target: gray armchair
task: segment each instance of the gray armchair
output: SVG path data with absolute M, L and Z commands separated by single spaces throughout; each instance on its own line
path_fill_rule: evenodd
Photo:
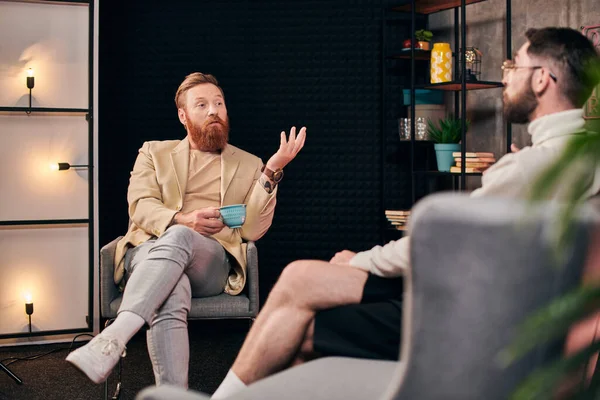
M 557 213 L 555 206 L 529 207 L 525 202 L 502 199 L 477 199 L 458 194 L 438 194 L 427 198 L 415 207 L 411 223 L 411 248 L 412 270 L 406 277 L 401 352 L 401 360 L 396 362 L 337 357 L 322 358 L 287 370 L 255 383 L 233 396 L 231 400 L 250 399 L 328 399 L 408 399 L 442 399 L 449 400 L 480 399 L 506 399 L 520 381 L 534 369 L 560 353 L 562 346 L 542 345 L 526 358 L 506 368 L 501 367 L 497 361 L 498 352 L 514 340 L 516 327 L 531 313 L 557 296 L 573 288 L 579 282 L 591 230 L 598 227 L 598 216 L 590 209 L 586 210 L 577 223 L 575 244 L 557 266 L 550 239 Z M 171 387 L 145 389 L 138 395 L 137 400 L 179 399 L 200 400 L 208 396 Z
M 247 244 L 247 278 L 246 287 L 243 292 L 236 296 L 232 296 L 225 293 L 216 296 L 203 298 L 192 298 L 191 307 L 188 316 L 188 320 L 207 319 L 249 319 L 251 323 L 258 313 L 259 305 L 258 259 L 256 245 L 250 240 Z M 103 247 L 100 252 L 100 316 L 108 322 L 116 316 L 122 300 L 122 295 L 114 281 L 114 257 L 117 243 L 122 237 L 118 237 Z M 121 377 L 122 363 L 119 363 L 118 379 L 115 393 L 112 398 L 119 398 L 121 387 Z M 105 400 L 108 395 L 108 384 L 106 381 L 104 393 Z
M 257 250 L 254 242 L 250 241 L 247 245 L 247 281 L 245 291 L 235 297 L 224 293 L 217 296 L 202 298 L 193 298 L 188 319 L 225 319 L 246 318 L 252 320 L 256 317 L 259 309 L 258 276 L 258 265 Z M 115 318 L 123 297 L 114 281 L 114 256 L 117 242 L 122 238 L 118 237 L 101 249 L 100 256 L 100 313 L 102 318 L 108 319 Z

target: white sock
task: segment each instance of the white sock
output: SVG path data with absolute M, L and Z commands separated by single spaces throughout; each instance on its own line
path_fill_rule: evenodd
M 245 388 L 246 384 L 230 369 L 227 374 L 225 378 L 221 384 L 211 397 L 211 399 L 216 400 L 223 399 L 232 395 Z
M 141 316 L 129 311 L 124 311 L 119 313 L 114 322 L 101 332 L 101 334 L 105 333 L 110 334 L 115 337 L 120 341 L 125 344 L 144 326 L 145 322 Z

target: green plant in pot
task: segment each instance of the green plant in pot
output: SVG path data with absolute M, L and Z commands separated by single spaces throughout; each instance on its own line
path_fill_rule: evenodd
M 442 119 L 440 119 L 437 126 L 428 119 L 428 131 L 429 137 L 434 143 L 438 168 L 442 172 L 449 172 L 454 163 L 454 158 L 451 153 L 461 151 L 460 144 L 462 137 L 462 125 L 461 120 L 450 115 Z M 469 130 L 470 120 L 465 120 L 466 130 Z
M 423 29 L 415 31 L 415 40 L 416 42 L 414 47 L 418 49 L 426 50 L 430 50 L 430 42 L 433 37 L 433 33 L 428 30 Z M 407 49 L 411 49 L 411 39 L 408 39 L 403 42 L 403 48 Z
M 574 239 L 573 222 L 581 206 L 587 201 L 585 180 L 572 180 L 572 172 L 582 168 L 593 170 L 600 166 L 600 119 L 590 119 L 587 124 L 588 134 L 575 137 L 571 139 L 553 165 L 541 174 L 534 183 L 531 194 L 532 206 L 547 199 L 547 194 L 559 187 L 563 187 L 565 195 L 556 222 L 557 233 L 550 243 L 555 249 L 557 258 L 569 252 L 566 250 Z M 549 342 L 565 336 L 575 323 L 600 312 L 600 285 L 597 278 L 586 282 L 573 291 L 557 298 L 533 314 L 521 325 L 514 342 L 498 356 L 508 366 L 534 350 L 539 344 Z M 582 348 L 577 351 L 533 372 L 525 381 L 521 383 L 510 399 L 516 400 L 543 399 L 555 398 L 558 383 L 565 382 L 567 377 L 579 377 L 575 385 L 569 388 L 569 397 L 565 396 L 559 398 L 588 399 L 600 399 L 600 361 L 593 365 L 594 356 L 600 348 L 600 337 L 595 333 L 588 341 L 581 339 Z M 590 249 L 600 245 L 597 241 L 590 243 Z M 600 67 L 597 71 L 600 81 Z M 592 377 L 588 374 L 593 371 Z
M 499 359 L 508 365 L 515 362 L 525 355 L 536 350 L 540 344 L 563 338 L 576 324 L 585 321 L 581 328 L 587 329 L 588 334 L 578 338 L 580 349 L 561 357 L 550 364 L 531 373 L 512 395 L 511 399 L 518 400 L 566 398 L 573 399 L 600 399 L 600 359 L 595 360 L 600 348 L 600 337 L 597 333 L 598 315 L 600 311 L 600 283 L 596 274 L 590 274 L 576 290 L 556 298 L 537 311 L 526 320 L 518 331 L 514 342 L 499 355 Z M 539 175 L 534 182 L 531 192 L 532 207 L 536 206 L 538 202 L 547 201 L 548 195 L 560 187 L 563 194 L 560 202 L 561 206 L 556 217 L 555 235 L 550 236 L 550 245 L 554 248 L 556 257 L 562 257 L 568 253 L 567 249 L 576 239 L 573 222 L 580 212 L 581 206 L 590 201 L 587 186 L 589 182 L 585 179 L 572 179 L 581 170 L 596 171 L 600 166 L 600 115 L 594 113 L 586 123 L 586 133 L 572 137 L 554 163 Z M 598 264 L 593 252 L 600 246 L 598 226 L 594 226 L 595 233 L 588 244 L 587 273 L 594 271 Z M 597 60 L 590 63 L 586 78 L 593 82 L 600 82 L 600 65 Z M 558 385 L 569 388 L 562 396 L 557 396 Z M 571 380 L 574 385 L 564 385 Z M 594 94 L 589 102 L 595 101 Z

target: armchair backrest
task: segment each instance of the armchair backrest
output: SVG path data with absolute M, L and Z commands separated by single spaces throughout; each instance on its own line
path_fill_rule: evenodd
M 592 210 L 587 210 L 577 223 L 574 245 L 558 261 L 551 239 L 557 214 L 556 205 L 530 206 L 526 202 L 501 199 L 477 199 L 458 194 L 438 194 L 427 198 L 415 207 L 411 223 L 411 249 L 412 271 L 405 281 L 406 292 L 401 359 L 397 379 L 389 388 L 385 398 L 406 399 L 506 399 L 529 373 L 562 351 L 561 345 L 543 345 L 517 363 L 504 368 L 498 361 L 498 353 L 514 340 L 517 327 L 534 311 L 577 285 L 580 280 L 590 233 L 597 220 Z

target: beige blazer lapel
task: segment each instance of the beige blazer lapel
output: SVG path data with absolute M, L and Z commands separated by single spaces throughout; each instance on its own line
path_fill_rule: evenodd
M 227 145 L 223 150 L 221 154 L 221 205 L 222 207 L 225 203 L 227 192 L 239 165 L 239 159 L 234 157 L 235 149 L 231 146 Z
M 186 136 L 172 151 L 171 154 L 171 159 L 172 163 L 175 173 L 176 179 L 178 186 L 180 195 L 182 200 L 184 199 L 186 187 L 188 179 L 189 163 L 189 142 Z

